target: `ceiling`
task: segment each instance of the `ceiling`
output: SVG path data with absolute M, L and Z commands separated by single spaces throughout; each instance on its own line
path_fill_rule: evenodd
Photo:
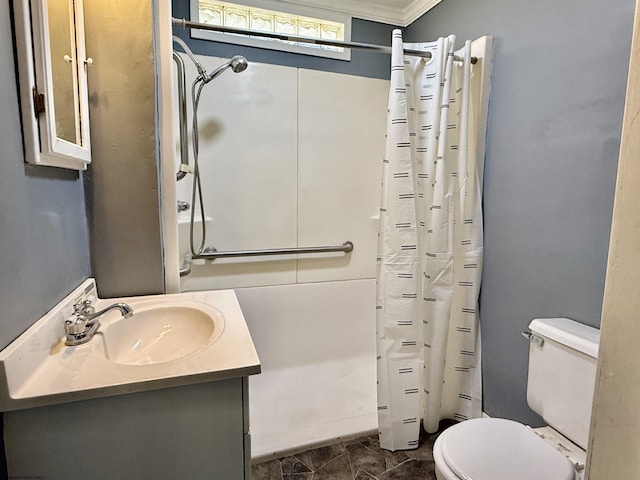
M 438 4 L 442 0 L 283 0 L 292 3 L 322 8 L 348 14 L 355 17 L 400 26 L 407 26 L 433 7 Z

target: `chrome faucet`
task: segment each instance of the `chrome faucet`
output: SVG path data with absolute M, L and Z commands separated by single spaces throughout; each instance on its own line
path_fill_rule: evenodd
M 100 326 L 99 317 L 112 310 L 118 309 L 124 318 L 130 318 L 133 314 L 133 310 L 127 303 L 119 303 L 113 304 L 97 312 L 95 310 L 90 300 L 84 300 L 83 302 L 74 304 L 74 311 L 64 324 L 65 332 L 65 345 L 72 346 L 83 344 L 89 342 L 98 330 Z

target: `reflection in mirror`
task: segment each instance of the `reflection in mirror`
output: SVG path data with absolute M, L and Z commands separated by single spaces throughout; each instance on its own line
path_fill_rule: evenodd
M 75 37 L 75 26 L 73 20 L 74 12 L 73 1 L 65 0 L 49 0 L 47 4 L 53 88 L 56 137 L 78 145 L 82 145 L 81 125 L 79 121 L 80 111 L 77 78 L 77 69 Z

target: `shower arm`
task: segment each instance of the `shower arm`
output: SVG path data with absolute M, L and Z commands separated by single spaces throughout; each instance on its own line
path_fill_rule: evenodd
M 195 57 L 193 53 L 184 41 L 179 37 L 173 34 L 172 41 L 180 46 L 194 64 L 195 65 L 199 75 L 206 77 L 206 71 L 202 65 L 198 61 Z

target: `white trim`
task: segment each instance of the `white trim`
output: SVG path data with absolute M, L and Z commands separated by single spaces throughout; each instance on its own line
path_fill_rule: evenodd
M 33 23 L 32 29 L 34 41 L 34 55 L 36 78 L 36 84 L 39 92 L 45 94 L 45 112 L 39 116 L 41 161 L 37 162 L 46 165 L 59 166 L 61 158 L 75 159 L 72 164 L 77 163 L 80 169 L 84 169 L 91 159 L 90 150 L 83 145 L 88 135 L 82 136 L 80 145 L 57 137 L 52 68 L 51 47 L 49 35 L 48 0 L 42 0 L 31 3 Z M 77 56 L 84 51 L 84 32 L 77 27 L 84 26 L 76 24 L 76 15 L 82 12 L 82 8 L 73 9 L 69 11 L 70 23 L 74 26 L 75 32 L 72 47 L 76 47 L 76 54 L 72 58 L 73 66 L 78 75 L 74 80 L 74 84 L 82 83 L 82 78 L 85 80 L 85 86 L 84 91 L 86 92 L 86 77 L 79 78 L 80 74 L 79 60 L 84 64 L 84 57 L 81 61 Z M 79 102 L 88 104 L 88 98 L 85 94 L 85 99 L 78 98 Z M 81 4 L 81 1 L 74 1 L 74 5 Z M 88 127 L 88 115 L 85 123 Z M 81 112 L 89 110 L 81 108 Z
M 264 39 L 225 34 L 216 32 L 191 29 L 191 37 L 201 39 L 219 42 L 301 54 L 350 61 L 351 53 L 350 49 L 344 49 L 342 52 L 317 48 L 311 46 L 291 45 L 278 41 L 271 41 Z M 351 42 L 351 27 L 352 19 L 350 14 L 333 9 L 320 8 L 316 5 L 308 6 L 286 1 L 260 0 L 233 0 L 232 3 L 254 7 L 267 9 L 295 15 L 327 20 L 344 24 L 344 41 Z M 199 0 L 190 0 L 190 18 L 194 21 L 199 21 Z
M 409 25 L 440 3 L 443 0 L 415 0 L 405 8 L 403 12 L 403 26 L 407 26 Z
M 157 125 L 159 141 L 158 151 L 160 159 L 159 172 L 161 229 L 162 233 L 164 280 L 164 293 L 180 293 L 179 260 L 177 207 L 175 159 L 173 121 L 172 113 L 176 101 L 173 77 L 171 12 L 170 2 L 163 0 L 153 0 L 153 6 L 154 16 L 153 23 L 156 65 L 156 83 Z
M 322 7 L 334 11 L 350 15 L 357 18 L 389 24 L 396 26 L 405 27 L 409 25 L 443 0 L 417 0 L 409 1 L 405 7 L 395 7 L 381 3 L 376 3 L 365 0 L 280 0 L 284 3 L 303 5 L 311 7 Z
M 308 7 L 318 8 L 320 3 L 326 9 L 366 20 L 370 20 L 397 26 L 407 26 L 404 23 L 404 15 L 403 11 L 397 8 L 381 4 L 372 5 L 368 2 L 359 0 L 325 0 L 321 2 L 318 0 L 282 0 L 282 3 L 301 5 Z
M 78 92 L 79 96 L 80 118 L 76 120 L 80 123 L 81 140 L 81 144 L 88 154 L 87 161 L 91 162 L 90 124 L 89 119 L 89 105 L 88 82 L 87 69 L 93 64 L 93 60 L 87 56 L 86 48 L 84 20 L 84 10 L 83 1 L 74 1 L 75 11 L 75 16 L 76 38 L 81 40 L 76 43 L 77 56 L 74 61 L 82 60 L 82 64 L 78 66 L 77 72 Z
M 480 80 L 481 102 L 479 106 L 477 132 L 478 132 L 476 148 L 478 158 L 484 158 L 486 154 L 486 135 L 487 130 L 489 105 L 491 96 L 491 82 L 493 71 L 493 60 L 494 38 L 492 35 L 485 35 L 473 41 L 471 48 L 471 55 L 477 57 L 476 71 L 480 68 L 481 82 Z M 477 174 L 481 183 L 484 177 L 484 163 L 482 163 L 482 169 Z

